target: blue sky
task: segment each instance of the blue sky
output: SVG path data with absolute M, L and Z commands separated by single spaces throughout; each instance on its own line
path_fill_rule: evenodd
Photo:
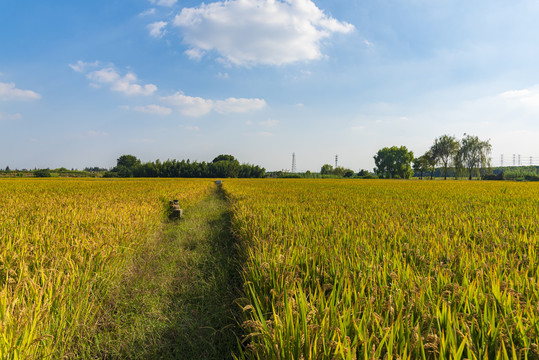
M 504 153 L 506 166 L 514 154 L 521 154 L 524 165 L 532 155 L 539 161 L 539 21 L 539 3 L 535 1 L 391 0 L 236 0 L 209 2 L 175 0 L 33 1 L 0 0 L 0 168 L 113 166 L 121 154 L 133 154 L 144 161 L 174 159 L 209 161 L 222 152 L 232 154 L 242 162 L 259 164 L 270 170 L 290 169 L 293 151 L 299 171 L 318 171 L 324 163 L 332 164 L 337 153 L 340 165 L 357 170 L 374 168 L 373 156 L 382 146 L 405 145 L 417 155 L 423 154 L 438 136 L 472 134 L 491 141 L 495 165 Z

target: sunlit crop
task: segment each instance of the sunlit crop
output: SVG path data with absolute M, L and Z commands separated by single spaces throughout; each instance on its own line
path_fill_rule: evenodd
M 76 358 L 81 347 L 90 346 L 95 330 L 99 325 L 100 310 L 110 284 L 115 281 L 119 271 L 128 262 L 135 251 L 163 222 L 165 205 L 169 199 L 179 199 L 182 206 L 189 206 L 209 192 L 213 184 L 206 180 L 0 180 L 0 359 Z
M 443 181 L 274 180 L 225 181 L 224 186 L 232 201 L 234 215 L 233 226 L 237 235 L 248 244 L 248 256 L 244 272 L 247 301 L 245 307 L 246 351 L 240 357 L 266 359 L 374 359 L 383 358 L 418 359 L 425 358 L 448 359 L 539 359 L 539 353 L 539 257 L 539 185 L 532 183 Z

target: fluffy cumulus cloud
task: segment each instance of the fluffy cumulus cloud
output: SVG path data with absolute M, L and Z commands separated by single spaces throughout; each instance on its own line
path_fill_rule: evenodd
M 95 70 L 89 71 L 100 66 L 99 62 L 89 63 L 79 61 L 75 64 L 68 65 L 75 71 L 85 73 L 87 78 L 92 81 L 91 85 L 94 87 L 98 87 L 103 84 L 106 84 L 110 86 L 111 90 L 119 92 L 129 96 L 140 95 L 151 95 L 157 90 L 157 86 L 150 84 L 142 85 L 138 83 L 137 77 L 134 73 L 130 72 L 122 76 L 118 72 L 113 66 L 108 66 Z
M 0 82 L 0 100 L 7 101 L 17 100 L 20 101 L 28 101 L 40 99 L 41 95 L 31 90 L 23 90 L 16 87 L 14 83 L 6 83 Z
M 166 27 L 167 26 L 167 22 L 162 21 L 158 21 L 148 25 L 149 32 L 152 37 L 159 38 L 163 37 L 166 32 L 165 26 Z
M 204 115 L 208 113 L 212 110 L 213 106 L 213 101 L 198 97 L 187 96 L 179 92 L 178 92 L 170 96 L 164 97 L 163 96 L 162 100 L 171 105 L 177 107 L 182 114 L 187 116 L 191 116 L 195 117 Z
M 188 116 L 198 117 L 206 114 L 212 111 L 222 114 L 237 113 L 243 113 L 262 109 L 266 106 L 266 102 L 262 99 L 233 98 L 229 98 L 225 100 L 218 100 L 216 101 L 199 97 L 194 97 L 185 95 L 180 92 L 178 92 L 170 96 L 164 97 L 161 99 L 167 103 L 178 108 L 181 114 Z
M 238 65 L 250 65 L 259 64 L 280 65 L 299 61 L 319 59 L 323 56 L 321 49 L 322 41 L 333 33 L 349 33 L 354 29 L 354 25 L 339 21 L 327 15 L 310 0 L 230 0 L 205 4 L 192 8 L 184 8 L 175 18 L 173 24 L 182 30 L 184 42 L 192 48 L 185 53 L 191 57 L 201 56 L 209 51 L 215 51 L 227 62 Z

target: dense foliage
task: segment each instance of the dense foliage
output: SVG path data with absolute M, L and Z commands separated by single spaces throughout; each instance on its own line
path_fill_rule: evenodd
M 232 155 L 220 155 L 214 159 L 211 163 L 201 162 L 191 162 L 188 160 L 167 160 L 163 162 L 159 161 L 143 163 L 135 157 L 131 155 L 123 155 L 117 161 L 117 166 L 113 168 L 110 172 L 105 173 L 105 177 L 142 177 L 149 178 L 153 177 L 170 178 L 215 178 L 219 177 L 228 178 L 260 178 L 265 176 L 265 169 L 256 165 L 246 164 L 241 164 Z
M 396 178 L 409 179 L 413 174 L 411 164 L 414 158 L 413 152 L 408 150 L 405 146 L 394 146 L 390 147 L 386 147 L 378 151 L 374 158 L 376 167 L 374 170 L 377 175 L 382 178 Z

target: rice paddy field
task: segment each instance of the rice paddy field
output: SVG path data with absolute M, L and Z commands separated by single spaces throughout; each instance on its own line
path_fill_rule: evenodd
M 213 185 L 206 180 L 102 180 L 38 179 L 32 180 L 0 180 L 0 359 L 79 358 L 85 347 L 91 347 L 107 292 L 117 279 L 122 268 L 126 266 L 136 250 L 160 225 L 169 199 L 179 199 L 184 206 L 189 206 L 208 194 Z
M 241 307 L 243 335 L 233 357 L 248 359 L 539 359 L 539 185 L 534 183 L 467 181 L 424 181 L 268 179 L 252 180 L 226 179 L 222 186 L 231 208 L 231 228 L 242 254 L 243 295 L 234 306 Z M 211 180 L 155 179 L 120 180 L 8 179 L 0 180 L 0 359 L 81 358 L 93 344 L 105 298 L 134 254 L 162 225 L 169 199 L 177 198 L 185 209 L 198 203 L 216 188 Z
M 539 186 L 534 183 L 442 181 L 249 180 L 225 182 L 224 186 L 232 201 L 234 217 L 233 224 L 238 236 L 250 244 L 244 273 L 246 294 L 244 326 L 249 334 L 243 358 L 272 359 L 539 359 L 539 317 L 538 253 L 539 247 Z

